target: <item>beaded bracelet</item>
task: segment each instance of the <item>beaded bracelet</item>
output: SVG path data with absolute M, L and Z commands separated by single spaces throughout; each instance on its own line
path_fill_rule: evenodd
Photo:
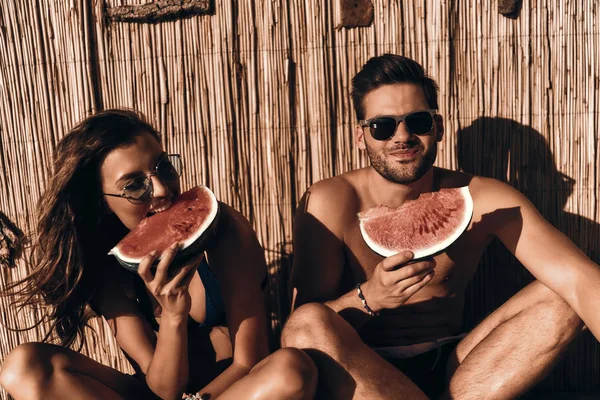
M 369 307 L 360 287 L 362 285 L 358 282 L 356 286 L 358 296 L 360 299 L 364 308 L 370 316 L 379 316 L 379 312 L 375 312 Z

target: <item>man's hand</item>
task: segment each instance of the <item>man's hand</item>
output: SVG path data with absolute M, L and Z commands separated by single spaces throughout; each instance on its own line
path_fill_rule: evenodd
M 377 312 L 383 309 L 393 309 L 398 307 L 405 303 L 411 296 L 420 290 L 431 281 L 434 275 L 435 260 L 432 258 L 424 259 L 413 263 L 409 263 L 414 255 L 408 250 L 382 260 L 376 267 L 373 274 L 369 280 L 361 285 L 362 290 L 370 308 L 374 311 Z

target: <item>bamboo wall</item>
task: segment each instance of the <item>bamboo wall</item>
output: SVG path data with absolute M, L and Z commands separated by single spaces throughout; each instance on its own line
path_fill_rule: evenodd
M 499 15 L 496 1 L 374 0 L 374 22 L 369 28 L 341 29 L 339 1 L 301 0 L 214 1 L 214 13 L 155 24 L 109 23 L 105 18 L 107 8 L 141 2 L 134 0 L 70 0 L 58 1 L 0 0 L 0 210 L 26 232 L 33 226 L 35 205 L 49 178 L 52 148 L 74 123 L 98 109 L 121 106 L 139 108 L 162 130 L 167 151 L 181 153 L 186 163 L 184 188 L 201 182 L 212 188 L 220 199 L 239 209 L 252 222 L 265 249 L 271 280 L 274 329 L 278 331 L 287 306 L 285 292 L 291 254 L 292 219 L 298 199 L 312 182 L 368 164 L 353 142 L 354 119 L 349 96 L 351 78 L 368 58 L 388 52 L 403 54 L 420 61 L 440 85 L 440 111 L 445 119 L 446 134 L 439 150 L 438 165 L 502 179 L 524 191 L 550 221 L 573 239 L 586 253 L 600 263 L 600 150 L 598 109 L 600 73 L 600 16 L 593 0 L 551 1 L 526 1 L 516 20 Z M 531 278 L 499 244 L 493 244 L 470 291 L 466 322 L 472 325 L 528 282 Z M 546 387 L 557 390 L 600 390 L 600 347 L 588 332 L 575 344 Z M 83 350 L 102 362 L 129 372 L 128 366 L 100 322 L 103 343 Z M 43 328 L 19 334 L 0 328 L 0 361 L 18 343 L 39 339 Z M 31 322 L 31 315 L 18 315 L 2 300 L 2 322 L 13 327 L 17 318 Z M 22 265 L 17 268 L 2 268 L 1 283 L 25 273 Z

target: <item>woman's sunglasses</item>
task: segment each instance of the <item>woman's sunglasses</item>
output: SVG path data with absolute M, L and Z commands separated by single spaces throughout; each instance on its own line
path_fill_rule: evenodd
M 103 193 L 104 195 L 124 198 L 134 204 L 141 204 L 149 200 L 153 191 L 153 187 L 151 177 L 156 176 L 163 182 L 173 182 L 180 178 L 183 166 L 180 154 L 163 154 L 159 160 L 153 172 L 149 174 L 135 177 L 127 181 L 123 186 L 121 194 L 115 194 Z
M 434 119 L 433 117 L 437 112 L 436 108 L 435 109 L 421 110 L 398 116 L 381 116 L 366 120 L 360 120 L 359 125 L 363 128 L 368 126 L 370 130 L 371 135 L 374 139 L 383 141 L 391 139 L 394 135 L 399 124 L 404 120 L 407 130 L 412 134 L 421 135 L 428 134 L 433 128 Z

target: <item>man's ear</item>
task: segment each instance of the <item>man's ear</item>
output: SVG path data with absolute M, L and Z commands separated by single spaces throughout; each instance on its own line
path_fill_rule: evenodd
M 442 139 L 444 134 L 444 123 L 443 118 L 441 115 L 437 114 L 434 117 L 434 119 L 436 127 L 436 136 L 437 142 L 441 142 Z
M 365 138 L 364 129 L 358 125 L 356 125 L 355 132 L 355 138 L 357 145 L 360 150 L 365 150 L 366 148 Z

